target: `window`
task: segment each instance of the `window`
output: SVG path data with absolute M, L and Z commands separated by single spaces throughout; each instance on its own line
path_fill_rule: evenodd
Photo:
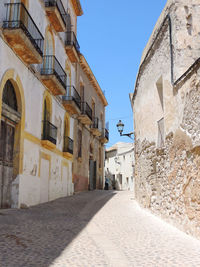
M 156 83 L 157 89 L 159 100 L 160 109 L 158 111 L 158 115 L 161 119 L 157 121 L 158 133 L 158 137 L 157 146 L 159 147 L 163 147 L 164 145 L 165 136 L 164 135 L 164 106 L 163 89 L 163 82 L 162 75 Z
M 161 105 L 163 111 L 164 109 L 163 94 L 163 81 L 161 76 L 160 78 L 157 82 L 156 84 L 159 97 L 160 103 Z
M 4 87 L 3 94 L 3 102 L 13 109 L 13 110 L 17 111 L 18 109 L 17 104 L 17 100 L 14 88 L 11 82 L 11 81 L 8 80 L 5 85 Z
M 93 99 L 92 101 L 92 116 L 94 119 L 95 115 L 95 103 Z
M 51 114 L 50 113 L 50 104 L 47 98 L 44 100 L 44 109 L 43 120 L 46 121 L 50 121 Z
M 80 87 L 80 93 L 81 101 L 84 102 L 84 86 L 82 84 Z
M 101 154 L 102 156 L 101 149 L 101 148 L 99 148 L 99 168 L 103 167 L 102 166 L 102 161 Z
M 163 118 L 157 122 L 158 126 L 158 144 L 157 142 L 158 147 L 163 147 L 164 145 L 164 118 Z

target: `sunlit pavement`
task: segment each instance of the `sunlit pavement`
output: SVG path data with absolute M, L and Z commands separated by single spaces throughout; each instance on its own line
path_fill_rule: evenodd
M 62 266 L 78 266 L 82 267 L 95 266 L 120 266 L 151 266 L 156 267 L 161 266 L 165 267 L 170 266 L 200 266 L 200 241 L 197 240 L 183 233 L 140 208 L 134 200 L 131 192 L 99 191 L 82 193 L 71 197 L 61 199 L 31 208 L 22 210 L 12 210 L 0 211 L 0 267 L 25 267 L 34 266 L 38 267 L 49 266 L 53 267 Z

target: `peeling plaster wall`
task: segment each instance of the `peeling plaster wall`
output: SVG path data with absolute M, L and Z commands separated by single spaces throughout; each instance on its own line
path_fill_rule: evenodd
M 136 178 L 135 190 L 136 198 L 141 205 L 186 232 L 200 239 L 200 202 L 199 198 L 200 186 L 200 99 L 200 69 L 195 70 L 182 82 L 178 86 L 173 88 L 171 84 L 170 67 L 169 35 L 169 31 L 166 27 L 162 34 L 162 38 L 157 44 L 151 57 L 148 61 L 140 77 L 133 107 L 135 128 L 135 180 Z M 170 14 L 172 19 L 172 33 L 174 56 L 174 68 L 175 78 L 179 78 L 194 62 L 199 56 L 199 7 L 199 1 L 180 1 L 172 1 L 174 4 Z M 158 127 L 157 122 L 162 115 L 164 118 L 164 143 L 160 148 L 158 145 Z M 156 84 L 160 77 L 162 77 L 163 85 L 163 97 L 164 107 L 162 111 Z

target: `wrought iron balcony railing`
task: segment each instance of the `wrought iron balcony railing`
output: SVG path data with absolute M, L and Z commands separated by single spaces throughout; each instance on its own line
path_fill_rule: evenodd
M 88 104 L 87 102 L 81 102 L 81 112 L 83 115 L 87 115 L 92 121 L 92 110 Z
M 53 125 L 53 124 L 46 120 L 44 121 L 43 122 L 43 135 L 42 139 L 45 140 L 47 140 L 51 142 L 56 145 L 57 135 L 57 127 Z
M 3 23 L 3 28 L 6 29 L 22 29 L 25 34 L 29 39 L 34 46 L 37 51 L 41 56 L 43 55 L 44 39 L 42 35 L 36 25 L 23 3 L 9 3 L 5 4 L 6 8 L 6 17 Z
M 109 133 L 108 129 L 105 128 L 104 130 L 105 134 L 104 132 L 105 136 L 105 137 L 108 141 L 109 139 Z
M 81 98 L 79 94 L 75 88 L 74 86 L 67 86 L 67 88 L 66 95 L 62 97 L 62 100 L 65 101 L 74 101 L 80 110 L 81 108 Z
M 71 154 L 73 154 L 73 141 L 70 137 L 66 136 L 64 138 L 64 147 L 63 152 L 67 152 Z
M 104 128 L 102 131 L 101 139 L 102 138 L 107 138 L 105 139 L 109 140 L 109 133 L 108 129 Z
M 69 31 L 67 32 L 66 33 L 66 40 L 65 44 L 70 46 L 74 46 L 77 52 L 80 52 L 80 47 L 75 34 L 73 31 Z
M 57 79 L 62 85 L 65 89 L 66 91 L 66 85 L 67 77 L 66 73 L 58 61 L 55 56 L 49 55 L 47 56 L 43 56 L 43 63 L 41 71 L 41 75 L 55 75 Z
M 61 0 L 44 0 L 45 4 L 45 7 L 57 7 L 57 8 L 59 12 L 63 22 L 66 27 L 66 17 L 67 15 L 65 9 Z

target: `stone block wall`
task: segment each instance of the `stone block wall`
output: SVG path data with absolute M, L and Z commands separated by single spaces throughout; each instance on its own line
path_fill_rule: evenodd
M 180 90 L 174 93 L 177 98 L 179 93 L 184 100 L 182 118 L 179 127 L 166 135 L 164 148 L 157 148 L 156 142 L 150 142 L 145 139 L 141 141 L 136 135 L 135 151 L 136 167 L 135 165 L 136 189 L 136 198 L 143 207 L 148 208 L 153 212 L 182 230 L 193 235 L 200 239 L 200 103 L 200 92 L 199 75 L 195 72 L 189 80 Z M 186 92 L 183 98 L 183 92 Z

